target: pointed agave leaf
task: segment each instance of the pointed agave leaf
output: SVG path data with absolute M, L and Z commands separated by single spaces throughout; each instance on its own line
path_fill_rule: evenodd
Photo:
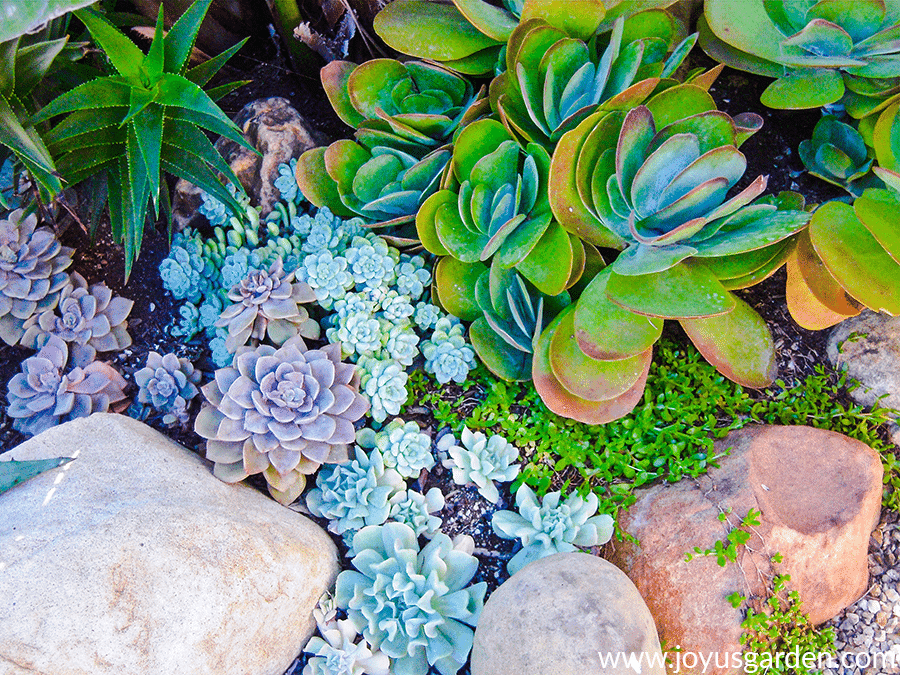
M 718 316 L 679 320 L 682 327 L 698 350 L 719 372 L 740 385 L 759 389 L 774 383 L 776 369 L 774 340 L 764 320 L 746 303 L 735 297 L 735 308 L 730 312 Z
M 173 74 L 181 74 L 185 69 L 189 61 L 189 57 L 194 46 L 198 32 L 212 0 L 195 0 L 174 24 L 166 36 L 164 48 L 164 54 L 165 72 Z
M 583 292 L 576 305 L 574 316 L 574 333 L 580 349 L 590 358 L 605 360 L 616 360 L 632 357 L 651 348 L 661 335 L 663 324 L 662 320 L 633 313 L 611 302 L 606 293 L 606 287 L 611 271 L 607 268 L 594 277 Z
M 0 494 L 23 482 L 40 474 L 68 463 L 75 458 L 63 457 L 49 459 L 31 460 L 14 460 L 0 461 Z
M 78 111 L 69 115 L 44 136 L 47 146 L 57 152 L 65 149 L 58 147 L 67 141 L 81 135 L 90 135 L 106 128 L 120 125 L 127 111 L 127 108 L 112 107 L 108 108 Z
M 611 301 L 630 311 L 649 316 L 676 319 L 718 315 L 729 312 L 734 306 L 734 299 L 708 269 L 691 261 L 685 261 L 660 273 L 636 276 L 623 276 L 613 272 L 607 283 L 607 294 Z
M 850 295 L 871 309 L 895 315 L 900 314 L 900 284 L 896 283 L 900 275 L 900 266 L 884 249 L 858 218 L 851 206 L 838 202 L 828 202 L 817 209 L 810 222 L 809 230 L 810 238 L 817 254 L 822 260 L 830 273 Z
M 75 16 L 84 23 L 94 40 L 102 49 L 117 72 L 124 77 L 134 80 L 139 80 L 141 67 L 145 58 L 144 54 L 130 39 L 111 24 L 107 18 L 89 9 L 81 9 L 74 12 Z
M 95 79 L 59 96 L 39 111 L 32 120 L 32 124 L 37 124 L 60 114 L 81 110 L 94 109 L 103 109 L 113 107 L 130 107 L 131 86 L 120 78 L 108 77 Z
M 185 73 L 185 78 L 197 85 L 202 87 L 208 83 L 218 72 L 230 58 L 236 54 L 246 43 L 249 39 L 249 37 L 242 40 L 230 48 L 210 59 L 198 65 Z M 206 91 L 214 101 L 216 99 L 211 93 L 213 90 Z

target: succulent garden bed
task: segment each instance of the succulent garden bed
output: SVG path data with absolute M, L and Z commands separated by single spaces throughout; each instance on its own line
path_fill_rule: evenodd
M 728 1 L 711 0 L 696 37 L 687 26 L 697 3 L 650 2 L 637 17 L 585 0 L 577 17 L 538 3 L 395 0 L 374 24 L 387 46 L 433 61 L 332 59 L 320 74 L 299 71 L 277 40 L 250 43 L 232 57 L 194 64 L 184 49 L 203 2 L 163 39 L 160 22 L 140 72 L 120 61 L 139 49 L 92 10 L 77 13 L 118 74 L 86 99 L 49 103 L 32 123 L 57 120 L 45 139 L 51 152 L 71 138 L 76 145 L 53 158 L 80 180 L 93 174 L 72 157 L 82 148 L 97 152 L 111 209 L 93 238 L 89 232 L 90 183 L 52 207 L 53 179 L 13 145 L 35 182 L 28 196 L 41 198 L 40 219 L 10 206 L 2 215 L 4 245 L 19 258 L 8 265 L 0 325 L 0 442 L 7 450 L 54 425 L 95 412 L 128 413 L 209 460 L 215 476 L 229 483 L 245 481 L 328 530 L 342 559 L 334 593 L 315 609 L 319 631 L 284 675 L 468 673 L 472 635 L 484 602 L 511 574 L 552 553 L 584 550 L 610 559 L 623 535 L 616 520 L 648 485 L 696 480 L 725 456 L 715 444 L 731 431 L 755 424 L 806 425 L 840 432 L 872 446 L 884 464 L 883 515 L 870 560 L 879 591 L 835 620 L 838 646 L 870 648 L 899 614 L 896 511 L 900 510 L 900 452 L 890 438 L 891 411 L 854 402 L 855 385 L 826 359 L 827 328 L 863 310 L 900 311 L 897 237 L 900 178 L 894 42 L 864 41 L 883 20 L 896 31 L 900 4 L 874 0 L 830 1 L 853 20 L 797 2 L 810 16 L 757 12 L 767 31 L 797 32 L 792 49 L 810 49 L 786 79 L 776 55 L 741 34 L 728 46 Z M 285 97 L 327 146 L 306 150 L 269 170 L 278 203 L 266 214 L 253 202 L 201 132 L 217 132 L 251 147 L 227 121 L 253 100 Z M 191 224 L 170 238 L 164 220 L 151 217 L 175 182 L 160 169 L 206 188 Z M 830 634 L 803 627 L 802 609 L 793 604 L 784 623 L 755 648 L 836 649 Z M 90 128 L 111 138 L 93 144 L 71 129 L 99 110 L 128 113 L 127 124 Z M 444 53 L 429 46 L 433 20 L 471 28 Z M 159 78 L 163 98 L 138 100 L 151 77 Z M 155 123 L 160 135 L 155 171 L 147 158 Z M 751 619 L 766 598 L 750 598 L 741 608 Z M 752 514 L 740 514 L 733 531 L 751 530 Z M 221 95 L 205 113 L 202 86 Z M 827 50 L 849 33 L 850 45 L 836 56 Z M 179 153 L 190 153 L 204 168 L 192 170 Z M 175 212 L 189 202 L 175 189 Z M 251 84 L 228 92 L 239 77 Z

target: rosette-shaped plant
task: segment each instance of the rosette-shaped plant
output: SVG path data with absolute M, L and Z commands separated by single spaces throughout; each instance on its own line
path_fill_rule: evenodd
M 68 358 L 67 344 L 55 336 L 51 336 L 36 355 L 25 360 L 22 365 L 22 372 L 14 376 L 9 382 L 7 414 L 13 418 L 13 428 L 25 434 L 36 435 L 55 425 L 98 412 L 107 412 L 112 404 L 125 400 L 124 389 L 128 384 L 115 369 L 105 363 L 95 361 L 82 368 L 76 367 L 68 372 L 64 372 Z
M 616 21 L 606 40 L 596 39 L 588 42 L 574 38 L 542 21 L 528 21 L 520 24 L 512 34 L 506 53 L 506 71 L 492 81 L 490 92 L 491 101 L 510 133 L 526 142 L 538 142 L 551 152 L 562 135 L 573 128 L 601 104 L 606 108 L 627 109 L 643 101 L 653 92 L 662 78 L 669 78 L 678 68 L 696 41 L 696 34 L 682 40 L 685 31 L 675 18 L 663 10 L 648 10 Z
M 305 652 L 312 654 L 303 670 L 302 675 L 390 675 L 390 658 L 378 649 L 373 651 L 365 639 L 355 642 L 360 632 L 350 620 L 335 620 L 333 612 L 325 617 L 318 607 L 314 612 L 320 636 L 313 636 L 304 648 Z
M 50 308 L 56 303 L 60 289 L 67 283 L 68 276 L 64 270 L 71 265 L 73 249 L 61 246 L 52 230 L 44 227 L 37 228 L 37 218 L 33 213 L 24 218 L 23 210 L 18 209 L 7 215 L 5 219 L 0 219 L 0 336 L 7 344 L 15 345 L 24 334 L 24 321 L 36 314 Z
M 380 144 L 420 156 L 423 149 L 435 149 L 452 141 L 453 134 L 468 117 L 479 113 L 471 108 L 484 96 L 484 89 L 476 94 L 468 80 L 433 64 L 416 61 L 401 62 L 391 59 L 374 59 L 359 65 L 344 61 L 333 61 L 321 70 L 321 80 L 333 108 L 347 125 L 356 128 L 356 138 L 369 148 Z
M 519 458 L 519 450 L 501 436 L 495 434 L 488 438 L 481 432 L 472 432 L 464 426 L 460 438 L 462 445 L 457 445 L 456 440 L 451 434 L 444 435 L 439 444 L 439 450 L 447 454 L 447 458 L 443 462 L 444 467 L 451 468 L 454 482 L 460 485 L 475 484 L 482 497 L 495 504 L 499 499 L 499 492 L 495 483 L 513 481 L 518 474 L 521 467 L 516 463 Z
M 127 318 L 134 304 L 131 300 L 113 296 L 112 291 L 104 284 L 95 284 L 89 288 L 84 278 L 79 273 L 72 273 L 68 283 L 61 290 L 57 306 L 30 318 L 24 323 L 25 332 L 20 342 L 23 346 L 33 349 L 39 349 L 52 334 L 70 344 L 72 364 L 85 367 L 96 358 L 97 351 L 104 352 L 119 351 L 131 345 L 132 341 L 127 329 Z
M 900 24 L 900 1 L 891 0 L 707 0 L 699 25 L 701 47 L 712 57 L 737 69 L 777 78 L 762 94 L 762 103 L 773 108 L 813 108 L 840 102 L 852 117 L 861 118 L 884 107 L 900 93 L 900 46 L 896 40 Z
M 476 301 L 483 314 L 470 325 L 469 338 L 476 353 L 484 364 L 497 376 L 507 380 L 526 381 L 531 379 L 534 345 L 548 323 L 562 308 L 571 302 L 567 292 L 551 298 L 544 295 L 522 279 L 514 270 L 505 270 L 495 265 L 479 277 L 475 290 Z
M 376 449 L 368 453 L 358 449 L 352 462 L 324 468 L 317 474 L 315 487 L 306 494 L 306 505 L 312 514 L 329 520 L 328 529 L 339 535 L 351 530 L 358 530 L 367 525 L 380 525 L 387 520 L 391 506 L 389 501 L 393 495 L 405 489 L 405 483 L 399 473 L 385 466 L 380 452 Z
M 425 371 L 434 374 L 439 383 L 446 384 L 452 380 L 458 383 L 464 382 L 470 370 L 475 367 L 475 352 L 465 341 L 462 325 L 445 316 L 438 320 L 430 339 L 423 341 L 421 348 L 422 353 L 425 358 Z
M 436 486 L 424 494 L 411 490 L 405 490 L 394 495 L 391 499 L 389 520 L 406 524 L 415 532 L 416 536 L 424 536 L 430 539 L 435 535 L 442 525 L 441 518 L 433 514 L 443 510 L 445 503 L 444 496 Z
M 870 173 L 874 159 L 870 158 L 862 135 L 852 126 L 840 121 L 835 116 L 829 115 L 819 120 L 815 127 L 811 138 L 801 142 L 798 149 L 799 156 L 811 174 L 846 190 L 855 196 L 859 196 L 866 187 L 878 187 L 880 181 Z
M 448 536 L 438 533 L 421 551 L 414 531 L 404 523 L 388 523 L 384 525 L 364 527 L 353 538 L 353 549 L 358 552 L 351 562 L 356 569 L 340 572 L 336 584 L 335 598 L 338 606 L 348 611 L 348 617 L 373 647 L 379 649 L 393 659 L 392 672 L 396 675 L 426 675 L 432 665 L 442 675 L 455 675 L 465 663 L 473 643 L 474 629 L 481 612 L 486 588 L 485 582 L 468 585 L 477 570 L 478 560 L 470 554 L 475 544 L 467 536 L 454 545 Z
M 459 184 L 458 190 L 444 189 L 431 196 L 423 205 L 415 221 L 419 236 L 426 249 L 437 255 L 448 255 L 468 266 L 489 261 L 506 269 L 514 267 L 545 294 L 555 295 L 563 291 L 569 281 L 575 258 L 582 247 L 580 242 L 570 240 L 566 233 L 553 218 L 548 197 L 550 156 L 540 144 L 531 143 L 523 150 L 498 121 L 487 119 L 472 123 L 461 132 L 454 147 L 452 171 Z M 446 287 L 459 284 L 458 274 L 436 274 L 437 294 L 442 297 L 453 291 Z
M 580 547 L 590 547 L 603 544 L 611 539 L 614 523 L 612 518 L 607 514 L 596 515 L 599 500 L 594 493 L 589 493 L 585 499 L 574 493 L 563 501 L 560 492 L 547 493 L 539 503 L 533 491 L 526 485 L 521 485 L 516 493 L 516 505 L 519 513 L 511 511 L 497 511 L 492 518 L 492 528 L 499 537 L 506 539 L 520 539 L 523 546 L 507 564 L 508 573 L 514 574 L 529 563 L 559 552 L 574 552 Z
M 762 124 L 758 115 L 730 117 L 716 110 L 709 93 L 695 85 L 680 85 L 664 91 L 630 112 L 596 112 L 563 138 L 553 157 L 551 191 L 552 209 L 562 223 L 593 243 L 626 249 L 610 264 L 589 281 L 577 303 L 558 315 L 539 338 L 533 362 L 534 383 L 546 404 L 557 413 L 589 423 L 603 423 L 627 413 L 641 398 L 653 344 L 659 338 L 664 318 L 678 319 L 700 352 L 726 376 L 748 387 L 766 386 L 774 379 L 774 343 L 764 322 L 752 309 L 729 292 L 759 282 L 783 264 L 789 251 L 789 238 L 804 227 L 810 218 L 793 196 L 757 199 L 766 186 L 763 176 L 726 201 L 727 193 L 743 175 L 747 162 L 737 147 Z
M 408 393 L 406 386 L 409 377 L 401 365 L 392 359 L 380 359 L 364 355 L 359 361 L 361 389 L 362 394 L 369 399 L 372 418 L 378 422 L 382 422 L 390 415 L 395 415 L 399 414 L 401 406 L 407 401 Z
M 273 497 L 284 505 L 290 503 L 303 491 L 307 475 L 314 473 L 322 463 L 346 461 L 349 445 L 355 438 L 354 424 L 369 407 L 358 391 L 358 379 L 353 365 L 341 363 L 339 345 L 328 345 L 320 349 L 308 350 L 301 337 L 290 338 L 279 350 L 267 345 L 241 348 L 235 355 L 232 366 L 217 370 L 213 381 L 202 388 L 207 401 L 194 422 L 197 433 L 206 440 L 206 457 L 215 463 L 214 475 L 227 482 L 238 482 L 252 474 L 263 473 Z
M 256 345 L 267 336 L 277 346 L 296 335 L 314 339 L 319 337 L 319 326 L 309 315 L 308 311 L 299 305 L 316 301 L 316 294 L 308 284 L 294 281 L 294 273 L 285 273 L 280 256 L 272 264 L 269 270 L 252 270 L 238 285 L 229 291 L 228 298 L 234 303 L 223 310 L 214 326 L 227 328 L 229 335 L 225 345 L 232 352 L 251 341 Z
M 377 447 L 382 455 L 386 466 L 393 468 L 404 478 L 417 478 L 423 469 L 430 470 L 436 462 L 431 452 L 432 441 L 429 435 L 423 432 L 415 422 L 405 422 L 400 418 L 392 420 L 382 431 L 376 433 L 369 429 L 361 430 L 357 436 L 357 442 L 364 447 Z
M 813 214 L 808 230 L 802 233 L 788 260 L 786 298 L 791 316 L 804 328 L 816 330 L 828 327 L 857 314 L 864 308 L 885 312 L 895 316 L 900 314 L 900 232 L 897 225 L 900 208 L 900 175 L 876 166 L 875 171 L 889 189 L 868 188 L 850 205 L 836 201 L 823 204 Z
M 170 354 L 161 355 L 152 350 L 147 357 L 146 366 L 135 373 L 134 377 L 139 389 L 137 401 L 164 413 L 163 422 L 167 424 L 184 423 L 188 421 L 188 404 L 198 393 L 197 386 L 201 379 L 202 374 L 188 359 Z

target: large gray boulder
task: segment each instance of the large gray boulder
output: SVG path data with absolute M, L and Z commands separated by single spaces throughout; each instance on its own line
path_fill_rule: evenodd
M 559 553 L 528 564 L 497 589 L 486 602 L 476 630 L 471 658 L 471 675 L 633 675 L 636 671 L 646 675 L 664 675 L 665 670 L 655 625 L 646 605 L 632 582 L 614 565 L 598 557 L 581 553 Z M 640 668 L 636 669 L 631 659 L 639 659 Z
M 338 573 L 336 550 L 330 538 L 314 523 L 245 485 L 228 485 L 215 478 L 204 460 L 141 423 L 119 414 L 97 414 L 52 428 L 2 456 L 19 460 L 69 456 L 77 459 L 0 495 L 0 672 L 10 675 L 45 673 L 56 675 L 281 675 L 304 646 L 314 630 L 313 607 Z

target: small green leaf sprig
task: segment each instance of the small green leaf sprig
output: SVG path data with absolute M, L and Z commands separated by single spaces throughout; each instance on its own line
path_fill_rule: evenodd
M 712 549 L 704 549 L 699 546 L 695 546 L 692 553 L 685 553 L 685 561 L 690 562 L 695 554 L 705 556 L 715 555 L 719 566 L 725 567 L 728 562 L 736 562 L 739 547 L 745 546 L 752 537 L 751 528 L 759 526 L 761 513 L 758 509 L 751 508 L 741 520 L 739 525 L 728 531 L 725 540 L 716 541 Z M 718 514 L 718 520 L 723 523 L 728 523 L 731 512 L 731 508 Z

